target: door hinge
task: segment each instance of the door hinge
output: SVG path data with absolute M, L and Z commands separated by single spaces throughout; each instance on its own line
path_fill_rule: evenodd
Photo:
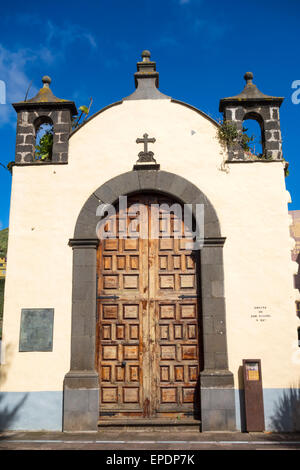
M 184 294 L 177 296 L 182 299 L 197 298 L 200 296 L 196 295 L 182 295 Z
M 109 295 L 105 296 L 106 295 L 102 296 L 97 296 L 98 301 L 99 300 L 113 299 L 117 300 L 115 299 L 119 299 L 119 296 L 115 295 Z

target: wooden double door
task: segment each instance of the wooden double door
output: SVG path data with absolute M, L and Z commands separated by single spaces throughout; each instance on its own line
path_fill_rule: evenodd
M 175 203 L 169 199 L 148 194 L 129 198 L 126 210 L 119 208 L 106 222 L 105 231 L 114 233 L 114 237 L 101 240 L 98 251 L 97 327 L 96 366 L 99 373 L 100 397 L 100 419 L 129 417 L 154 418 L 199 418 L 199 374 L 201 362 L 201 349 L 198 313 L 197 255 L 186 249 L 187 238 L 178 238 L 177 232 L 183 229 L 183 223 L 177 215 L 170 214 L 161 205 Z M 157 236 L 153 237 L 153 222 L 155 218 Z M 131 239 L 125 236 L 129 231 Z

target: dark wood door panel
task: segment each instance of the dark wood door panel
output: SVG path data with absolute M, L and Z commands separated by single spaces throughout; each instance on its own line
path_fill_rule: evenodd
M 148 282 L 144 267 L 147 262 L 147 244 L 142 239 L 136 238 L 123 239 L 124 233 L 118 232 L 119 224 L 123 227 L 125 218 L 129 227 L 130 215 L 122 211 L 111 217 L 107 224 L 109 231 L 114 227 L 116 238 L 109 238 L 101 241 L 98 251 L 98 309 L 97 364 L 100 386 L 100 410 L 103 415 L 109 414 L 116 417 L 130 414 L 143 415 L 143 407 L 146 397 L 143 376 L 144 363 L 147 359 L 143 353 L 143 322 L 146 315 L 145 288 Z M 108 300 L 109 296 L 113 300 Z
M 98 361 L 97 368 L 99 372 L 100 386 L 100 399 L 102 411 L 111 410 L 117 411 L 122 409 L 127 410 L 142 410 L 143 396 L 142 381 L 140 375 L 142 369 L 141 338 L 141 319 L 143 306 L 141 302 L 128 302 L 120 301 L 114 302 L 100 301 L 98 305 Z

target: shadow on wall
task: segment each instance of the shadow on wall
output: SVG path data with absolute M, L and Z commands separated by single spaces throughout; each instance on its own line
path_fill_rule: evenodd
M 11 429 L 13 428 L 11 426 L 17 418 L 19 410 L 27 399 L 27 393 L 13 403 L 10 403 L 7 399 L 9 394 L 0 391 L 0 431 Z M 11 362 L 11 357 L 12 353 L 10 344 L 5 345 L 4 346 L 2 342 L 1 360 L 0 367 L 0 383 L 2 387 L 6 380 L 7 371 Z M 5 349 L 5 355 L 2 354 L 4 347 Z
M 263 394 L 265 421 L 265 428 L 267 431 L 278 432 L 300 432 L 300 381 L 298 386 L 292 386 L 288 389 L 264 389 Z M 240 365 L 238 372 L 239 391 L 240 421 L 241 431 L 246 433 L 245 398 L 243 372 L 243 367 Z
M 7 430 L 12 429 L 12 426 L 11 426 L 16 419 L 18 414 L 18 410 L 22 407 L 24 403 L 27 399 L 27 394 L 22 397 L 14 407 L 10 407 L 9 405 L 5 403 L 5 398 L 6 398 L 4 393 L 0 393 L 0 431 L 4 431 Z
M 287 431 L 293 432 L 300 431 L 300 383 L 298 388 L 291 387 L 282 393 L 284 394 L 279 398 L 275 404 L 274 409 L 274 414 L 271 418 L 271 425 L 273 430 L 278 432 Z

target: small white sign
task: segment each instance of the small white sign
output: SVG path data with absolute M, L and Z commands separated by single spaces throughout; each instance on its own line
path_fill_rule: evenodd
M 257 322 L 266 322 L 271 316 L 271 315 L 268 311 L 267 306 L 259 305 L 258 306 L 254 306 L 254 311 L 251 315 L 251 318 Z

